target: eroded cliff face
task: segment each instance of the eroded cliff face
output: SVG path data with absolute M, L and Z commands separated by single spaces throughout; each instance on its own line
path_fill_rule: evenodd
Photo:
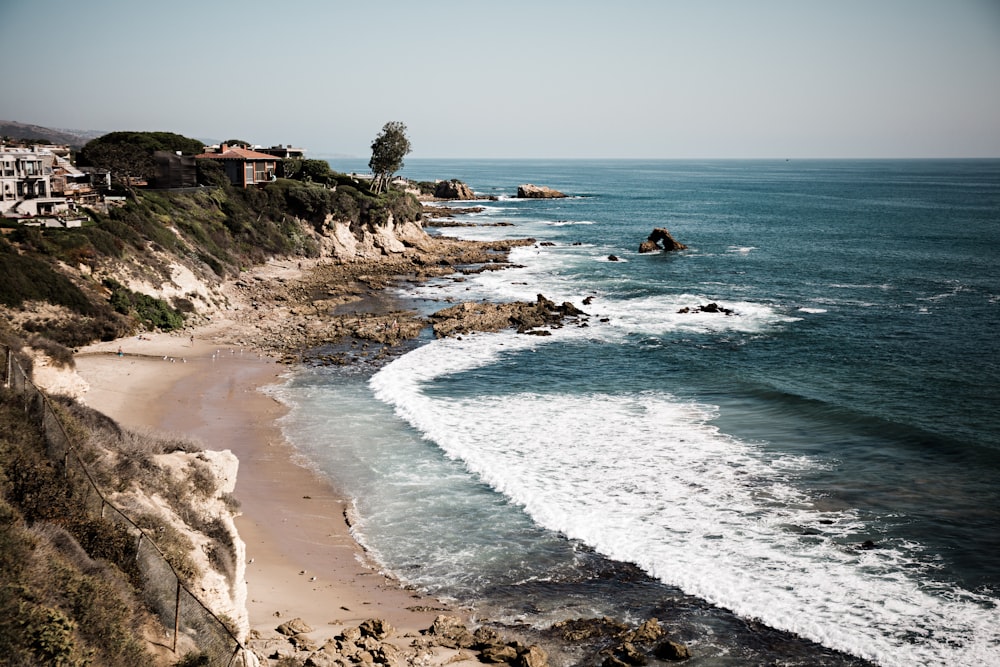
M 364 260 L 374 260 L 387 256 L 401 254 L 409 247 L 421 247 L 430 239 L 418 221 L 400 221 L 390 212 L 385 222 L 372 224 L 356 225 L 329 216 L 324 224 L 324 231 L 317 238 L 325 256 L 345 261 Z
M 418 221 L 399 220 L 390 210 L 381 222 L 357 223 L 341 220 L 329 215 L 319 229 L 303 221 L 298 222 L 302 234 L 313 239 L 320 252 L 319 260 L 337 260 L 342 262 L 373 261 L 400 255 L 410 248 L 423 248 L 431 243 L 431 238 Z M 113 275 L 131 290 L 168 301 L 180 297 L 190 300 L 196 310 L 187 316 L 191 323 L 198 323 L 205 315 L 229 305 L 221 286 L 221 281 L 216 275 L 188 265 L 176 257 L 166 257 L 171 275 L 158 281 L 125 265 Z
M 241 641 L 245 641 L 249 630 L 249 619 L 247 610 L 246 547 L 236 528 L 234 520 L 238 513 L 233 499 L 239 463 L 237 457 L 229 450 L 217 451 L 205 450 L 193 453 L 179 451 L 152 457 L 154 464 L 170 481 L 168 488 L 189 488 L 194 490 L 186 496 L 187 501 L 182 507 L 158 493 L 148 493 L 146 489 L 135 487 L 128 492 L 127 504 L 140 511 L 154 515 L 173 527 L 191 542 L 192 547 L 188 555 L 196 569 L 189 587 L 201 601 L 217 615 L 231 619 Z

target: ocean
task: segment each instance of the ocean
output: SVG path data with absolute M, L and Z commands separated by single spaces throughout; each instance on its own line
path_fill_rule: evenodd
M 395 296 L 426 314 L 455 302 L 548 299 L 573 302 L 590 316 L 544 337 L 503 333 L 432 339 L 381 367 L 298 369 L 275 393 L 292 408 L 282 427 L 307 464 L 326 474 L 352 498 L 355 534 L 383 568 L 405 583 L 472 608 L 476 617 L 537 629 L 565 619 L 608 616 L 635 624 L 653 615 L 693 652 L 692 665 L 803 664 L 1000 665 L 1000 160 L 574 161 L 410 160 L 401 174 L 417 180 L 459 179 L 492 201 L 476 202 L 485 210 L 457 218 L 482 225 L 442 229 L 446 235 L 480 239 L 534 237 L 539 243 L 512 251 L 512 269 L 400 286 Z M 655 227 L 666 227 L 688 250 L 639 255 L 638 246 Z M 516 189 L 522 182 L 549 186 L 570 195 L 564 200 L 517 200 Z M 589 664 L 583 656 L 554 649 L 553 664 Z M 330 161 L 337 171 L 366 171 L 364 161 Z M 733 312 L 700 312 L 710 302 Z

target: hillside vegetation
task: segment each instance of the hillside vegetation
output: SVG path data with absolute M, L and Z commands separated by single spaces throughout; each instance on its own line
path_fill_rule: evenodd
M 272 257 L 316 257 L 331 251 L 327 239 L 336 224 L 359 237 L 385 225 L 419 221 L 422 207 L 413 195 L 393 189 L 375 196 L 364 182 L 332 171 L 325 162 L 314 160 L 287 161 L 286 171 L 292 178 L 279 179 L 260 189 L 231 188 L 217 163 L 199 161 L 199 180 L 207 186 L 183 191 L 133 190 L 123 205 L 110 207 L 107 212 L 88 211 L 89 219 L 82 228 L 54 229 L 6 225 L 0 240 L 0 304 L 12 333 L 24 337 L 34 335 L 61 346 L 74 347 L 153 329 L 168 330 L 181 326 L 194 312 L 222 306 L 208 293 L 184 293 L 176 278 L 181 269 L 206 285 L 214 285 Z
M 139 542 L 124 526 L 85 508 L 94 506 L 93 490 L 81 475 L 68 475 L 62 464 L 48 459 L 46 441 L 33 412 L 24 410 L 24 396 L 0 388 L 0 655 L 5 666 L 174 664 L 177 655 L 151 652 L 167 631 L 156 618 L 142 592 L 146 584 L 137 566 Z M 123 431 L 106 417 L 64 398 L 52 405 L 72 436 L 78 453 L 105 494 L 133 493 L 141 486 L 188 514 L 196 514 L 191 500 L 213 490 L 184 485 L 164 474 L 155 461 L 166 453 L 195 451 L 190 443 L 137 435 Z M 189 578 L 196 578 L 199 566 L 192 561 L 193 547 L 171 524 L 149 511 L 138 516 L 148 534 L 155 534 L 176 570 Z M 206 531 L 218 541 L 220 553 L 231 551 L 230 541 L 220 529 L 207 527 Z M 211 475 L 191 475 L 191 479 L 211 487 Z

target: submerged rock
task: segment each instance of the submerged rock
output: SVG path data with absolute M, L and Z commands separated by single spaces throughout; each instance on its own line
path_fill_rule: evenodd
M 654 656 L 662 660 L 677 661 L 688 660 L 691 656 L 689 649 L 683 644 L 669 640 L 666 640 L 657 646 L 654 652 Z

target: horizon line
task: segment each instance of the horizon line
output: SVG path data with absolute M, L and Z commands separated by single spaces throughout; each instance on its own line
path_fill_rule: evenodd
M 656 161 L 689 161 L 704 160 L 727 161 L 861 161 L 870 160 L 919 161 L 942 160 L 999 160 L 1000 155 L 982 156 L 935 156 L 851 156 L 827 157 L 823 156 L 811 157 L 721 157 L 717 156 L 685 157 L 579 157 L 495 157 L 487 156 L 465 157 L 433 156 L 407 157 L 406 160 L 473 160 L 512 161 L 635 161 L 643 160 Z M 319 152 L 315 154 L 314 159 L 368 160 L 366 156 L 331 154 Z

